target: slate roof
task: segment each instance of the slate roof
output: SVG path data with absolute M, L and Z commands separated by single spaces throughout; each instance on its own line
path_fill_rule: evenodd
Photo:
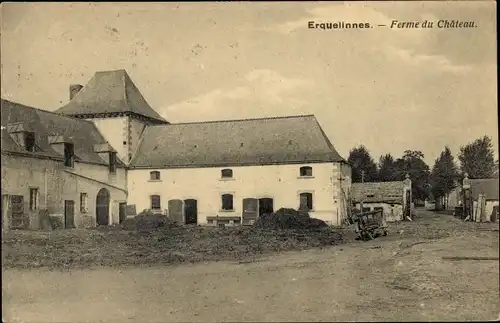
M 131 113 L 146 117 L 156 123 L 169 123 L 155 111 L 151 107 L 144 98 L 125 70 L 121 70 L 105 71 L 96 72 L 92 79 L 76 94 L 70 102 L 56 111 L 58 113 L 74 116 L 81 115 L 93 115 L 107 113 Z
M 152 126 L 147 127 L 137 151 L 129 166 L 133 168 L 176 167 L 208 167 L 250 165 L 286 164 L 295 163 L 332 162 L 345 162 L 332 145 L 313 115 L 277 117 L 268 118 L 171 124 Z
M 56 114 L 51 112 L 30 107 L 17 103 L 1 99 L 1 122 L 2 128 L 1 135 L 1 148 L 2 152 L 10 152 L 26 154 L 40 157 L 61 159 L 64 157 L 53 149 L 49 143 L 49 135 L 59 135 L 70 140 L 74 145 L 75 154 L 78 161 L 107 165 L 107 162 L 94 152 L 94 145 L 107 142 L 92 122 Z M 21 127 L 26 130 L 35 132 L 36 141 L 39 151 L 33 152 L 27 152 L 14 141 L 6 129 L 14 123 L 19 123 Z M 117 161 L 119 165 L 124 165 L 121 161 Z
M 351 191 L 351 195 L 353 202 L 360 203 L 358 202 L 373 203 L 387 203 L 402 204 L 403 202 L 404 187 L 405 185 L 403 181 L 392 181 L 388 182 L 372 182 L 356 183 L 352 183 Z
M 493 178 L 491 179 L 472 179 L 470 180 L 473 199 L 477 201 L 479 194 L 484 194 L 487 200 L 499 200 L 499 178 Z

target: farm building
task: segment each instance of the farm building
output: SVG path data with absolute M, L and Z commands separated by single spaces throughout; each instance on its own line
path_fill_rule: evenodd
M 31 213 L 31 187 L 38 187 L 37 197 L 41 202 L 36 209 L 46 209 L 49 215 L 64 217 L 65 203 L 72 203 L 77 211 L 81 208 L 80 196 L 87 196 L 86 213 L 73 212 L 77 226 L 89 226 L 118 223 L 125 217 L 125 209 L 141 211 L 147 209 L 170 217 L 181 223 L 206 225 L 223 223 L 228 225 L 251 224 L 259 215 L 285 207 L 291 208 L 306 207 L 311 215 L 334 225 L 341 224 L 347 214 L 347 193 L 350 189 L 351 171 L 349 166 L 336 150 L 313 115 L 222 121 L 183 123 L 170 123 L 152 109 L 124 70 L 96 72 L 86 86 L 70 85 L 70 102 L 53 113 L 27 107 L 7 101 L 2 101 L 2 124 L 11 129 L 14 123 L 26 124 L 25 128 L 37 125 L 30 133 L 41 143 L 35 152 L 29 151 L 16 138 L 15 132 L 2 130 L 2 196 L 22 196 L 24 214 Z M 66 151 L 73 151 L 73 168 L 65 165 Z M 17 197 L 6 197 L 10 205 L 18 205 Z M 103 187 L 106 193 L 105 203 L 98 196 Z M 107 205 L 107 223 L 103 218 L 103 203 Z M 31 170 L 33 162 L 38 167 L 36 172 Z M 93 188 L 83 188 L 83 181 Z M 16 175 L 17 171 L 23 173 L 20 180 Z M 4 122 L 4 112 L 10 116 Z M 29 111 L 28 116 L 19 111 Z
M 383 210 L 384 217 L 387 222 L 399 221 L 403 220 L 405 214 L 410 215 L 411 213 L 411 181 L 407 176 L 407 179 L 403 181 L 377 182 L 352 183 L 352 188 L 351 192 L 352 202 L 355 208 L 363 212 L 378 210 L 378 209 Z
M 2 227 L 20 229 L 37 229 L 43 226 L 44 219 L 40 216 L 40 212 L 52 217 L 53 222 L 63 227 L 85 227 L 110 224 L 119 221 L 120 209 L 123 217 L 127 198 L 125 165 L 117 158 L 115 150 L 109 145 L 93 123 L 84 120 L 80 120 L 33 108 L 1 99 L 1 118 L 2 130 L 1 134 L 2 212 Z
M 498 221 L 499 203 L 499 178 L 493 178 L 491 179 L 470 179 L 470 187 L 473 203 L 473 220 L 477 222 L 483 222 Z

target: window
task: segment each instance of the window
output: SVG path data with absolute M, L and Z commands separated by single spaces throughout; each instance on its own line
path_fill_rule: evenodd
M 300 207 L 301 209 L 304 208 L 310 211 L 311 210 L 313 209 L 313 197 L 312 193 L 301 193 L 300 196 Z
M 64 143 L 64 165 L 68 167 L 74 167 L 74 145 L 70 143 Z
M 151 198 L 151 209 L 153 210 L 157 210 L 161 209 L 160 195 L 152 195 Z
M 233 195 L 229 194 L 223 194 L 222 197 L 222 210 L 228 211 L 232 211 L 233 209 Z
M 26 151 L 33 152 L 35 152 L 35 133 L 33 132 L 25 132 L 24 135 L 24 139 L 25 147 Z
M 87 193 L 80 193 L 80 212 L 83 213 L 87 213 L 87 197 Z
M 300 168 L 300 176 L 303 177 L 311 177 L 312 175 L 312 167 L 308 166 L 305 166 Z
M 160 172 L 158 171 L 151 171 L 150 174 L 150 180 L 160 180 Z
M 109 169 L 110 173 L 115 173 L 116 171 L 116 167 L 117 161 L 116 156 L 116 152 L 110 152 L 109 155 Z
M 34 211 L 38 209 L 38 199 L 39 195 L 38 188 L 30 188 L 30 204 L 29 204 L 31 212 L 32 211 Z
M 230 169 L 223 169 L 221 172 L 221 177 L 224 178 L 232 178 L 233 176 L 233 171 Z

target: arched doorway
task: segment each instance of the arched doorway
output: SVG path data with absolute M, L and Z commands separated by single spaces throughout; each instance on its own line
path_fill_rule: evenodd
M 97 225 L 109 225 L 109 213 L 110 195 L 109 190 L 105 189 L 107 188 L 102 188 L 98 193 L 96 199 L 96 217 Z

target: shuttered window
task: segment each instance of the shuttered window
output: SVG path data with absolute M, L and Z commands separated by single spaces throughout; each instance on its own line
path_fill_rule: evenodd
M 160 172 L 158 171 L 151 171 L 150 174 L 150 180 L 160 180 Z
M 152 195 L 151 198 L 151 209 L 156 210 L 161 209 L 161 205 L 160 196 L 158 195 Z

